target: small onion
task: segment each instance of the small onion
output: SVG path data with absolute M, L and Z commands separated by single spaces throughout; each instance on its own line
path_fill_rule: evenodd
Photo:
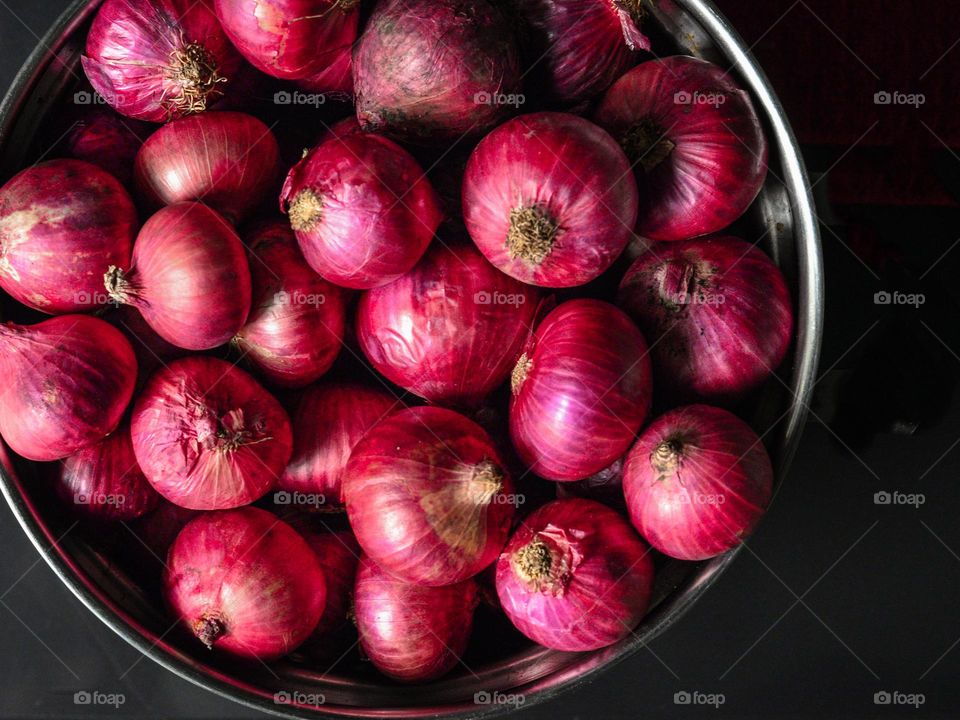
M 123 117 L 111 110 L 102 108 L 93 108 L 84 113 L 74 124 L 66 140 L 67 153 L 73 158 L 93 163 L 112 174 L 125 186 L 131 185 L 133 178 L 133 168 L 136 155 L 151 130 L 150 126 L 146 123 Z
M 622 487 L 623 477 L 623 458 L 618 458 L 609 466 L 583 480 L 555 484 L 557 499 L 579 497 L 598 501 L 619 511 L 625 511 L 625 506 Z
M 773 475 L 771 462 L 761 441 L 750 427 L 726 410 L 704 405 L 690 405 L 670 411 L 650 424 L 629 453 L 624 467 L 624 492 L 633 524 L 656 549 L 672 557 L 687 560 L 700 560 L 712 557 L 738 546 L 752 531 L 771 500 Z

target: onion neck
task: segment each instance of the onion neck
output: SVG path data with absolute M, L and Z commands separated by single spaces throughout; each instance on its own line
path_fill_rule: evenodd
M 647 12 L 643 5 L 643 0 L 611 0 L 615 8 L 621 9 L 627 12 L 633 20 L 638 26 L 645 17 Z
M 670 139 L 666 137 L 664 128 L 651 118 L 644 118 L 626 131 L 621 140 L 621 145 L 633 165 L 639 164 L 643 169 L 645 173 L 650 173 L 670 156 L 676 146 Z
M 289 207 L 288 214 L 293 231 L 309 231 L 321 220 L 323 213 L 323 201 L 321 197 L 310 189 L 306 188 L 297 193 Z
M 700 263 L 685 258 L 678 261 L 664 263 L 659 285 L 661 304 L 671 311 L 675 312 L 695 302 L 710 286 L 709 278 L 712 274 L 708 268 L 702 267 Z
M 472 469 L 470 479 L 468 483 L 470 498 L 475 504 L 482 506 L 488 505 L 497 493 L 502 490 L 504 479 L 503 471 L 491 460 L 483 460 Z
M 532 369 L 533 363 L 525 352 L 520 357 L 511 373 L 511 388 L 513 395 L 517 395 L 529 374 Z
M 227 78 L 221 76 L 214 57 L 200 43 L 190 43 L 173 51 L 169 58 L 168 77 L 180 87 L 180 95 L 166 99 L 169 106 L 178 116 L 205 111 L 210 103 L 222 94 L 219 85 L 227 82 Z
M 506 246 L 511 259 L 520 259 L 531 265 L 538 265 L 548 256 L 555 242 L 559 224 L 547 210 L 541 206 L 534 205 L 515 208 L 510 212 Z
M 684 445 L 679 439 L 669 439 L 661 442 L 654 450 L 651 456 L 651 463 L 653 468 L 662 476 L 668 473 L 674 473 L 680 468 L 683 457 Z
M 104 282 L 105 288 L 111 300 L 119 304 L 137 306 L 142 304 L 139 287 L 131 273 L 126 275 L 121 268 L 111 265 L 104 275 Z
M 205 612 L 192 624 L 192 629 L 195 635 L 208 649 L 212 649 L 214 643 L 226 633 L 226 624 L 222 616 L 219 612 Z

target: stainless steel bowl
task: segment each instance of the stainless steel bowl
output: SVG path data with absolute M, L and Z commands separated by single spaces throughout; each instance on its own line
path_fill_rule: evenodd
M 509 706 L 475 704 L 474 695 L 481 692 L 523 693 L 527 706 L 588 681 L 593 675 L 627 657 L 675 623 L 733 561 L 736 551 L 704 563 L 669 562 L 659 569 L 653 608 L 632 636 L 605 650 L 580 654 L 556 652 L 533 646 L 518 647 L 508 657 L 471 664 L 472 672 L 458 672 L 433 683 L 408 688 L 390 683 L 369 672 L 336 666 L 324 675 L 294 659 L 270 666 L 239 664 L 207 652 L 174 629 L 152 594 L 83 533 L 69 530 L 72 520 L 53 511 L 33 476 L 37 470 L 0 448 L 2 492 L 26 534 L 63 583 L 111 629 L 153 660 L 191 682 L 242 704 L 287 717 L 480 716 L 508 710 Z M 797 144 L 777 99 L 749 50 L 712 3 L 705 0 L 653 0 L 653 19 L 676 52 L 703 57 L 733 68 L 741 83 L 751 91 L 771 141 L 771 172 L 767 184 L 740 229 L 749 241 L 763 237 L 762 245 L 785 271 L 796 302 L 797 334 L 791 359 L 785 364 L 781 381 L 772 381 L 754 410 L 753 426 L 773 429 L 764 437 L 781 481 L 797 447 L 815 377 L 822 329 L 823 273 L 818 232 L 809 185 Z M 52 27 L 22 68 L 0 106 L 0 181 L 4 181 L 39 154 L 36 144 L 41 129 L 50 126 L 66 95 L 74 90 L 86 28 L 100 1 L 77 0 Z M 323 696 L 320 706 L 276 701 L 280 693 Z

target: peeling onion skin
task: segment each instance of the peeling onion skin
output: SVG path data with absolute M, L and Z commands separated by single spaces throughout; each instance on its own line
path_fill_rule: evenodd
M 49 314 L 91 311 L 106 303 L 102 276 L 110 264 L 129 264 L 137 223 L 137 214 L 129 194 L 110 173 L 88 162 L 70 159 L 58 159 L 41 163 L 21 171 L 0 188 L 0 286 L 18 302 Z
M 502 121 L 513 109 L 507 103 L 479 102 L 477 98 L 520 93 L 520 57 L 512 28 L 498 7 L 488 0 L 383 0 L 376 4 L 354 52 L 353 71 L 357 116 L 364 130 L 383 133 L 410 141 L 453 139 L 482 133 Z
M 278 402 L 245 372 L 222 360 L 201 356 L 193 356 L 174 361 L 154 374 L 135 402 L 131 425 L 131 437 L 137 459 L 145 475 L 157 491 L 168 500 L 189 509 L 216 510 L 233 508 L 253 502 L 272 489 L 291 455 L 292 435 L 288 417 Z
M 278 172 L 279 154 L 278 144 L 271 130 L 256 117 L 238 112 L 215 112 L 211 111 L 173 121 L 154 132 L 146 141 L 135 158 L 136 185 L 141 195 L 153 209 L 185 201 L 201 201 L 235 224 L 250 215 L 273 187 Z
M 550 312 L 536 330 L 531 346 L 518 362 L 513 374 L 509 423 L 511 440 L 522 461 L 537 475 L 555 481 L 582 480 L 606 468 L 627 451 L 649 411 L 652 393 L 651 369 L 647 345 L 641 333 L 627 315 L 613 305 L 595 299 L 575 299 L 563 303 Z
M 87 37 L 86 52 L 81 61 L 85 74 L 93 87 L 117 112 L 128 117 L 153 122 L 163 122 L 207 109 L 220 98 L 239 69 L 242 59 L 230 42 L 206 0 L 106 0 L 98 11 Z
M 594 114 L 594 120 L 623 144 L 634 167 L 642 199 L 636 232 L 657 242 L 683 240 L 720 231 L 739 218 L 757 197 L 767 173 L 768 147 L 763 128 L 748 94 L 717 66 L 695 58 L 678 56 L 643 63 L 626 73 L 607 92 Z M 668 141 L 654 146 L 631 132 L 646 119 L 656 128 L 649 137 Z
M 646 613 L 652 592 L 654 569 L 649 549 L 626 520 L 613 510 L 593 500 L 576 498 L 553 501 L 535 511 L 516 530 L 496 564 L 496 589 L 503 610 L 519 631 L 535 642 L 551 649 L 574 652 L 593 650 L 608 646 L 628 636 Z
M 362 350 L 376 370 L 398 385 L 436 404 L 473 407 L 506 380 L 532 328 L 539 300 L 538 290 L 499 272 L 469 243 L 450 246 L 435 244 L 413 270 L 388 285 L 368 291 L 361 298 L 357 313 L 357 336 Z
M 673 410 L 653 421 L 628 454 L 624 470 L 624 493 L 633 524 L 656 549 L 672 557 L 684 560 L 705 560 L 736 547 L 749 536 L 764 513 L 772 496 L 773 470 L 766 450 L 754 431 L 741 420 L 726 410 L 705 405 L 690 405 Z
M 488 435 L 474 422 L 450 410 L 426 406 L 399 411 L 376 425 L 355 447 L 345 471 L 343 488 L 350 524 L 364 552 L 387 571 L 405 581 L 431 586 L 451 585 L 471 577 L 495 560 L 506 539 L 514 512 L 513 485 L 504 464 Z
M 783 361 L 790 346 L 794 324 L 791 298 L 783 275 L 765 253 L 741 239 L 730 237 L 715 237 L 657 244 L 636 260 L 621 281 L 617 303 L 633 317 L 647 337 L 659 339 L 651 351 L 658 390 L 672 401 L 704 400 L 726 406 L 761 386 Z
M 145 138 L 149 136 L 153 128 L 146 123 L 123 117 L 111 109 L 101 108 L 94 108 L 84 113 L 76 122 L 66 141 L 67 152 L 71 157 L 97 165 L 114 176 L 126 187 L 130 186 L 133 180 L 133 170 L 135 158 Z
M 324 575 L 318 559 L 305 540 L 288 525 L 265 510 L 247 507 L 235 510 L 205 513 L 188 523 L 171 546 L 164 575 L 165 595 L 170 606 L 183 625 L 208 647 L 237 656 L 265 661 L 276 659 L 291 652 L 308 638 L 324 609 L 326 593 Z
M 441 677 L 456 666 L 468 643 L 472 628 L 474 611 L 478 603 L 477 585 L 473 579 L 442 587 L 431 587 L 407 583 L 388 574 L 365 556 L 358 569 L 355 592 L 355 613 L 361 648 L 377 669 L 391 678 L 403 682 L 423 682 Z
M 517 117 L 501 125 L 481 141 L 468 161 L 463 180 L 462 201 L 465 225 L 476 245 L 493 265 L 517 280 L 544 287 L 563 288 L 585 284 L 607 270 L 628 244 L 637 217 L 638 195 L 627 158 L 611 136 L 586 119 L 566 113 L 541 112 Z M 525 219 L 532 229 L 521 224 Z

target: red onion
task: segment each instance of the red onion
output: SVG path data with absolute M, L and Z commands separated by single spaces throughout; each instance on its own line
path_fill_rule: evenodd
M 397 144 L 378 135 L 351 133 L 320 144 L 302 159 L 288 174 L 281 193 L 281 207 L 288 215 L 304 255 L 311 267 L 328 280 L 348 288 L 365 289 L 388 283 L 412 268 L 426 250 L 441 219 L 438 199 L 415 159 Z
M 303 259 L 292 231 L 286 223 L 278 220 L 261 224 L 247 239 L 253 290 L 253 306 L 247 321 L 234 338 L 234 343 L 243 352 L 243 356 L 268 383 L 283 387 L 300 387 L 315 381 L 329 370 L 338 356 L 344 336 L 345 318 L 345 301 L 342 290 L 324 280 L 310 269 Z
M 141 387 L 157 368 L 165 363 L 189 353 L 185 350 L 169 343 L 158 335 L 147 323 L 141 314 L 131 306 L 116 306 L 103 314 L 102 318 L 122 331 L 130 342 L 137 360 L 138 372 L 137 386 Z
M 620 283 L 619 302 L 638 323 L 647 336 L 658 340 L 651 350 L 658 383 L 675 398 L 730 401 L 759 386 L 783 361 L 792 337 L 793 317 L 789 292 L 781 272 L 763 252 L 740 239 L 727 237 L 658 244 L 636 260 Z
M 330 126 L 325 128 L 317 140 L 318 145 L 330 140 L 361 133 L 363 132 L 354 114 L 341 119 Z
M 530 332 L 539 299 L 536 289 L 501 274 L 471 245 L 435 245 L 413 270 L 388 285 L 368 291 L 361 297 L 357 317 L 357 337 L 364 352 L 376 370 L 398 385 L 434 403 L 473 406 L 506 380 Z
M 180 203 L 162 208 L 144 224 L 136 240 L 129 269 L 111 265 L 103 279 L 110 297 L 116 302 L 135 306 L 154 330 L 168 342 L 185 349 L 202 350 L 219 346 L 231 339 L 244 324 L 251 306 L 251 279 L 243 246 L 230 224 L 214 211 L 198 203 Z
M 147 552 L 146 557 L 165 563 L 169 548 L 185 525 L 200 514 L 200 511 L 183 508 L 162 498 L 158 494 L 158 507 L 148 514 L 138 519 L 133 528 L 135 534 L 141 542 Z
M 625 509 L 622 486 L 623 458 L 618 458 L 609 466 L 583 480 L 555 484 L 556 494 L 557 499 L 578 497 L 596 500 L 619 511 Z
M 16 300 L 38 310 L 52 314 L 91 309 L 106 302 L 102 279 L 103 273 L 110 264 L 126 264 L 129 260 L 137 223 L 136 211 L 128 194 L 114 177 L 97 166 L 78 160 L 60 159 L 41 163 L 21 171 L 0 188 L 0 286 Z
M 762 126 L 748 94 L 737 86 L 721 68 L 702 60 L 680 56 L 647 62 L 632 69 L 610 88 L 596 111 L 594 120 L 619 140 L 635 168 L 640 189 L 641 205 L 636 232 L 653 240 L 681 240 L 721 230 L 741 216 L 757 196 L 767 173 L 767 145 Z
M 293 527 L 298 530 L 316 554 L 324 573 L 326 584 L 326 598 L 325 609 L 311 635 L 311 644 L 315 646 L 314 653 L 345 633 L 351 626 L 350 618 L 356 574 L 360 557 L 360 548 L 350 530 L 328 531 L 319 531 L 294 524 Z
M 326 591 L 323 571 L 316 556 L 305 540 L 288 525 L 264 510 L 248 507 L 235 510 L 204 514 L 192 521 L 182 530 L 170 550 L 164 580 L 166 598 L 179 619 L 204 645 L 239 656 L 270 660 L 288 654 L 309 637 L 324 609 Z
M 270 129 L 259 120 L 247 114 L 235 112 L 210 112 L 171 122 L 157 130 L 144 144 L 137 156 L 135 169 L 137 186 L 144 198 L 154 207 L 192 200 L 201 201 L 234 223 L 248 216 L 264 198 L 273 185 L 277 173 L 279 152 L 277 143 Z
M 537 113 L 512 119 L 492 132 L 477 146 L 466 167 L 462 193 L 464 220 L 473 240 L 490 262 L 506 273 L 525 282 L 548 287 L 567 287 L 584 284 L 604 272 L 625 248 L 637 216 L 638 196 L 627 159 L 610 135 L 583 118 L 563 113 Z
M 399 411 L 377 424 L 355 447 L 344 474 L 343 490 L 351 526 L 364 552 L 387 571 L 406 581 L 433 586 L 454 584 L 473 576 L 494 560 L 506 540 L 513 511 L 512 482 L 492 441 L 478 425 L 453 411 L 434 407 L 417 407 Z
M 614 511 L 595 501 L 583 499 L 567 499 L 552 502 L 538 509 L 516 530 L 497 563 L 496 587 L 503 610 L 518 629 L 533 641 L 553 649 L 567 651 L 586 651 L 606 647 L 629 635 L 645 614 L 651 597 L 654 569 L 649 550 L 626 521 Z
M 686 560 L 701 560 L 715 556 L 739 545 L 753 530 L 771 499 L 773 475 L 771 464 L 763 444 L 751 428 L 726 410 L 704 405 L 690 405 L 673 410 L 655 420 L 643 433 L 628 455 L 624 470 L 624 492 L 633 524 L 656 549 L 673 557 Z
M 81 60 L 86 76 L 96 91 L 116 110 L 125 116 L 148 121 L 161 122 L 204 110 L 223 94 L 224 87 L 239 69 L 242 60 L 227 38 L 206 0 L 106 0 L 98 11 L 87 37 L 86 54 Z
M 160 503 L 160 497 L 144 476 L 135 459 L 128 426 L 124 425 L 99 443 L 85 447 L 62 461 L 58 477 L 57 490 L 62 500 L 72 504 L 77 512 L 90 518 L 104 520 L 132 520 L 153 510 Z
M 537 329 L 531 345 L 517 363 L 512 376 L 513 396 L 510 409 L 510 433 L 515 448 L 523 461 L 537 474 L 548 479 L 563 481 L 580 480 L 602 470 L 626 452 L 647 415 L 651 401 L 651 371 L 646 342 L 640 332 L 624 313 L 608 303 L 591 299 L 574 299 L 561 304 L 546 317 Z
M 402 403 L 383 391 L 352 383 L 312 385 L 301 393 L 295 410 L 292 414 L 293 440 L 293 454 L 278 483 L 279 490 L 300 494 L 306 499 L 317 501 L 309 504 L 335 509 L 343 507 L 343 473 L 353 449 L 368 430 L 393 412 L 402 408 Z
M 575 103 L 587 100 L 604 91 L 635 62 L 635 50 L 650 50 L 650 43 L 640 30 L 640 22 L 645 13 L 640 0 L 519 0 L 519 10 L 530 31 L 530 57 L 533 83 L 553 100 L 565 103 Z
M 66 140 L 67 151 L 71 157 L 96 164 L 116 177 L 125 186 L 132 184 L 134 159 L 144 140 L 150 134 L 150 126 L 145 123 L 121 116 L 111 110 L 100 108 L 93 108 L 86 112 L 73 126 Z
M 184 507 L 205 510 L 234 508 L 256 500 L 271 489 L 291 456 L 292 436 L 288 418 L 279 403 L 243 371 L 219 359 L 193 356 L 174 361 L 154 374 L 137 399 L 132 416 L 131 433 L 135 453 L 142 470 L 156 490 L 167 499 Z
M 32 325 L 0 324 L 0 374 L 4 379 L 5 391 L 0 394 L 0 434 L 14 452 L 30 460 L 47 461 L 61 459 L 101 440 L 116 428 L 133 394 L 137 371 L 136 359 L 130 344 L 120 331 L 102 320 L 84 315 L 63 315 Z
M 407 139 L 458 139 L 467 134 L 480 133 L 501 121 L 512 108 L 508 101 L 520 91 L 519 56 L 512 27 L 495 3 L 485 0 L 383 0 L 376 4 L 354 53 L 353 68 L 357 115 L 365 130 L 382 131 Z
M 348 46 L 334 52 L 333 57 L 328 59 L 329 65 L 320 71 L 309 77 L 298 81 L 297 85 L 305 91 L 331 95 L 333 99 L 352 100 L 354 90 L 352 72 L 352 46 Z
M 472 579 L 443 587 L 428 587 L 404 582 L 386 573 L 368 558 L 363 557 L 358 570 L 355 591 L 355 615 L 362 649 L 376 667 L 386 675 L 404 682 L 422 682 L 440 677 L 456 666 L 467 645 L 472 628 L 473 614 L 478 602 L 477 585 Z

